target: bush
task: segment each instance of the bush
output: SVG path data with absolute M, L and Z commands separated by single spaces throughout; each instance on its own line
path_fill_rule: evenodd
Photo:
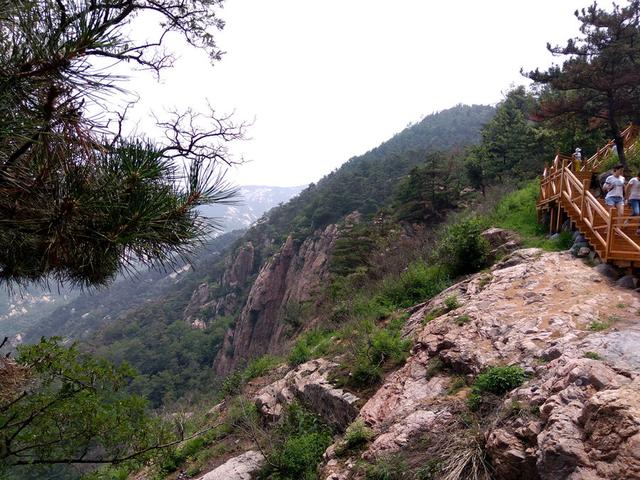
M 396 456 L 378 459 L 375 464 L 366 466 L 365 477 L 368 480 L 400 480 L 405 478 L 405 472 L 407 471 L 407 467 L 400 457 Z
M 373 363 L 382 363 L 390 361 L 394 364 L 399 364 L 405 361 L 409 351 L 410 345 L 410 341 L 402 339 L 400 331 L 392 331 L 385 329 L 376 329 L 370 336 L 369 355 Z
M 454 310 L 460 307 L 461 305 L 458 300 L 457 296 L 454 294 L 446 297 L 444 301 L 444 305 L 448 311 Z
M 383 284 L 381 290 L 380 299 L 381 303 L 387 303 L 394 307 L 408 307 L 416 304 L 433 297 L 446 288 L 450 283 L 446 270 L 439 266 L 429 266 L 422 262 L 417 262 L 412 264 L 398 277 L 394 279 L 387 279 Z
M 325 450 L 332 442 L 331 430 L 321 421 L 319 417 L 309 412 L 294 402 L 289 405 L 283 416 L 270 437 L 271 449 L 267 452 L 268 464 L 260 478 L 267 478 L 273 480 L 315 480 L 317 466 L 320 461 Z
M 334 334 L 331 330 L 316 329 L 301 335 L 289 354 L 286 361 L 292 366 L 296 366 L 326 354 L 329 350 L 331 346 L 331 341 Z
M 488 392 L 498 395 L 502 395 L 521 385 L 525 381 L 527 377 L 523 369 L 518 366 L 495 366 L 489 368 L 478 376 L 474 383 L 474 390 L 481 393 Z
M 279 365 L 282 361 L 280 358 L 268 355 L 265 355 L 250 362 L 245 369 L 242 375 L 243 380 L 247 381 L 265 375 Z
M 374 438 L 375 434 L 371 429 L 367 427 L 362 419 L 358 419 L 351 424 L 347 429 L 344 436 L 344 444 L 345 450 L 352 450 L 358 448 L 367 443 Z
M 488 242 L 480 235 L 486 227 L 486 221 L 476 217 L 469 217 L 452 224 L 445 228 L 442 236 L 435 249 L 434 258 L 439 264 L 446 268 L 452 277 L 477 272 L 488 265 L 490 249 Z

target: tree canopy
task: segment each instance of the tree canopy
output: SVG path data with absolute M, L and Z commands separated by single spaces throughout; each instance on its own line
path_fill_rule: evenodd
M 130 109 L 114 107 L 110 99 L 123 93 L 116 67 L 127 63 L 158 73 L 172 64 L 174 56 L 164 47 L 167 39 L 179 34 L 188 44 L 205 49 L 214 61 L 222 56 L 214 41 L 214 32 L 224 26 L 216 14 L 222 0 L 0 0 L 0 284 L 55 280 L 84 286 L 106 283 L 120 270 L 138 262 L 151 265 L 169 262 L 176 255 L 183 255 L 208 232 L 196 209 L 200 205 L 231 200 L 235 190 L 225 182 L 222 167 L 233 163 L 225 144 L 243 137 L 245 125 L 234 123 L 230 117 L 217 115 L 211 107 L 207 112 L 175 111 L 157 121 L 165 136 L 161 141 L 126 134 L 124 126 Z M 157 21 L 157 38 L 141 40 L 131 35 L 133 19 L 142 14 Z
M 575 16 L 581 23 L 580 36 L 568 40 L 565 46 L 546 46 L 553 55 L 569 57 L 561 66 L 556 65 L 543 73 L 537 69 L 525 74 L 540 85 L 548 87 L 544 93 L 537 116 L 541 119 L 575 115 L 586 117 L 591 121 L 592 128 L 604 123 L 615 142 L 621 163 L 626 165 L 623 140 L 620 134 L 625 122 L 639 119 L 640 95 L 640 0 L 631 0 L 624 6 L 614 4 L 611 11 L 606 11 L 598 7 L 596 2 L 587 8 L 575 12 Z

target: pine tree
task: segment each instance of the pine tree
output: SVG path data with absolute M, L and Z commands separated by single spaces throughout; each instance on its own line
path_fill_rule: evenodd
M 0 284 L 55 280 L 84 286 L 107 283 L 119 271 L 139 262 L 149 265 L 165 264 L 177 255 L 186 255 L 207 232 L 207 224 L 198 215 L 197 206 L 230 200 L 235 192 L 225 181 L 221 167 L 232 163 L 225 142 L 243 137 L 244 124 L 235 125 L 229 117 L 220 117 L 212 110 L 205 114 L 190 111 L 173 113 L 158 123 L 165 132 L 164 141 L 156 142 L 122 133 L 129 108 L 113 111 L 106 106 L 122 92 L 114 67 L 123 63 L 150 69 L 159 74 L 174 59 L 165 49 L 165 36 L 174 33 L 180 34 L 189 44 L 206 49 L 213 61 L 221 58 L 212 33 L 224 26 L 215 14 L 222 0 L 0 0 Z M 157 19 L 160 31 L 156 40 L 140 42 L 127 36 L 135 15 Z
M 569 40 L 565 46 L 546 45 L 551 54 L 570 57 L 560 66 L 554 66 L 543 73 L 537 69 L 525 75 L 539 84 L 551 87 L 543 98 L 538 117 L 544 119 L 576 114 L 588 118 L 593 125 L 606 124 L 611 136 L 615 141 L 621 163 L 626 166 L 623 141 L 620 132 L 627 120 L 637 121 L 640 109 L 640 0 L 631 0 L 624 7 L 614 4 L 611 12 L 600 9 L 595 1 L 590 7 L 574 12 L 581 24 L 580 29 L 581 36 Z

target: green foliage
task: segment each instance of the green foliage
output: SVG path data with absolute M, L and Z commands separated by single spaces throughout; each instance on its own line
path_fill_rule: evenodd
M 504 196 L 495 208 L 490 218 L 490 222 L 499 227 L 515 231 L 521 236 L 524 246 L 531 247 L 537 247 L 552 251 L 567 250 L 572 244 L 572 237 L 570 232 L 562 232 L 558 239 L 552 240 L 544 238 L 547 232 L 545 226 L 537 222 L 536 204 L 539 193 L 539 183 L 537 179 L 526 183 L 522 188 Z
M 448 311 L 454 310 L 460 307 L 461 305 L 456 294 L 447 296 L 444 300 L 444 305 Z
M 375 437 L 375 433 L 369 428 L 366 425 L 362 419 L 358 419 L 348 426 L 347 430 L 345 432 L 343 440 L 344 447 L 343 452 L 351 451 L 361 447 L 370 441 Z
M 260 477 L 271 480 L 315 480 L 317 465 L 321 461 L 323 453 L 332 441 L 332 432 L 318 417 L 302 408 L 299 404 L 294 403 L 287 406 L 286 412 L 269 436 L 269 449 L 266 453 L 268 464 L 263 470 Z
M 243 371 L 242 376 L 245 381 L 248 381 L 266 374 L 282 363 L 280 358 L 269 355 L 264 355 L 251 361 Z
M 31 463 L 72 463 L 83 460 L 109 461 L 122 460 L 150 447 L 154 447 L 169 439 L 170 433 L 165 424 L 147 414 L 147 404 L 142 398 L 125 394 L 121 391 L 133 372 L 126 366 L 116 367 L 105 361 L 80 353 L 76 346 L 63 347 L 57 338 L 41 340 L 40 344 L 20 347 L 16 361 L 24 373 L 13 392 L 5 392 L 0 407 L 0 464 L 7 466 L 27 465 Z M 11 375 L 11 363 L 0 362 L 1 375 Z
M 327 353 L 331 346 L 331 339 L 334 334 L 330 331 L 321 329 L 318 329 L 307 332 L 300 336 L 286 359 L 291 366 L 296 366 L 310 360 L 321 356 Z
M 511 366 L 496 366 L 490 367 L 476 378 L 473 386 L 474 390 L 481 393 L 488 392 L 498 395 L 504 394 L 521 385 L 527 378 L 523 369 L 518 366 L 515 365 Z
M 411 169 L 408 176 L 397 187 L 392 208 L 395 212 L 396 219 L 400 221 L 407 221 L 413 223 L 420 223 L 438 221 L 443 219 L 447 211 L 456 207 L 461 187 L 461 181 L 460 166 L 453 155 L 448 157 L 440 152 L 431 152 L 426 155 L 426 160 L 424 165 Z
M 369 255 L 375 244 L 377 235 L 369 223 L 362 222 L 362 223 L 343 227 L 340 232 L 340 237 L 336 241 L 332 253 L 329 267 L 331 272 L 340 276 L 346 276 L 355 272 L 361 267 L 366 273 L 369 262 Z
M 393 457 L 382 458 L 378 459 L 374 464 L 365 466 L 365 478 L 368 480 L 400 480 L 404 478 L 407 470 L 407 466 L 400 456 L 391 456 Z
M 463 315 L 461 315 L 455 318 L 455 322 L 457 326 L 463 326 L 471 321 L 471 319 L 469 315 L 465 314 Z
M 124 138 L 118 128 L 104 128 L 108 120 L 126 122 L 127 108 L 117 112 L 118 118 L 105 105 L 120 102 L 112 96 L 123 92 L 113 84 L 127 76 L 119 66 L 132 62 L 160 72 L 167 65 L 165 55 L 153 55 L 155 40 L 139 41 L 129 33 L 131 19 L 150 6 L 144 4 L 61 0 L 40 0 L 3 3 L 0 31 L 5 32 L 0 39 L 0 56 L 3 66 L 0 88 L 0 218 L 0 283 L 48 282 L 52 280 L 85 286 L 105 284 L 136 263 L 156 266 L 173 262 L 174 257 L 187 254 L 208 232 L 207 224 L 200 221 L 198 206 L 227 201 L 236 193 L 217 174 L 219 163 L 229 161 L 224 142 L 243 137 L 243 128 L 233 125 L 226 118 L 210 119 L 213 131 L 195 129 L 193 116 L 180 113 L 157 126 L 167 131 L 162 144 L 152 144 L 140 137 Z M 220 57 L 210 30 L 218 26 L 215 2 L 200 0 L 181 5 L 162 0 L 152 7 L 159 18 L 157 34 L 179 31 L 192 44 L 210 49 L 212 59 Z M 180 169 L 174 160 L 179 155 L 190 168 Z M 110 64 L 100 65 L 92 59 L 110 57 Z M 105 103 L 92 101 L 99 95 Z
M 406 270 L 400 274 L 398 278 L 386 278 L 382 286 L 380 296 L 381 301 L 396 307 L 408 307 L 431 298 L 446 288 L 449 283 L 449 276 L 444 268 L 437 265 L 433 266 L 429 266 L 423 262 L 415 262 L 408 266 Z
M 442 470 L 442 461 L 437 459 L 432 459 L 427 461 L 425 465 L 419 468 L 416 472 L 415 476 L 415 480 L 436 480 Z
M 527 376 L 522 368 L 514 365 L 515 366 L 496 366 L 490 367 L 478 376 L 473 385 L 471 393 L 467 396 L 467 402 L 470 409 L 475 410 L 479 409 L 484 399 L 483 395 L 487 393 L 498 395 L 502 395 L 521 385 L 527 378 Z
M 385 328 L 380 328 L 367 321 L 362 321 L 358 327 L 358 336 L 355 340 L 356 348 L 353 361 L 348 367 L 349 372 L 348 383 L 355 387 L 366 387 L 376 384 L 381 380 L 384 366 L 393 366 L 403 364 L 408 354 L 411 342 L 403 339 L 401 333 L 402 322 L 392 322 Z
M 444 229 L 434 253 L 434 259 L 447 270 L 452 277 L 477 272 L 488 265 L 489 257 L 489 246 L 485 239 L 480 235 L 487 225 L 486 220 L 476 217 L 468 217 L 451 224 Z

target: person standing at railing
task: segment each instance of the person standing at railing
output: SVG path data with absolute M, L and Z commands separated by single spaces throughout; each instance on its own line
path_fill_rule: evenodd
M 619 216 L 624 215 L 624 191 L 625 179 L 623 175 L 623 165 L 619 164 L 613 168 L 613 173 L 607 177 L 603 185 L 603 188 L 606 193 L 605 202 L 608 205 L 617 207 Z
M 632 216 L 640 216 L 640 172 L 638 172 L 636 176 L 631 178 L 628 183 L 626 189 L 627 197 L 629 201 L 632 211 Z M 640 234 L 640 222 L 637 226 L 636 234 Z

